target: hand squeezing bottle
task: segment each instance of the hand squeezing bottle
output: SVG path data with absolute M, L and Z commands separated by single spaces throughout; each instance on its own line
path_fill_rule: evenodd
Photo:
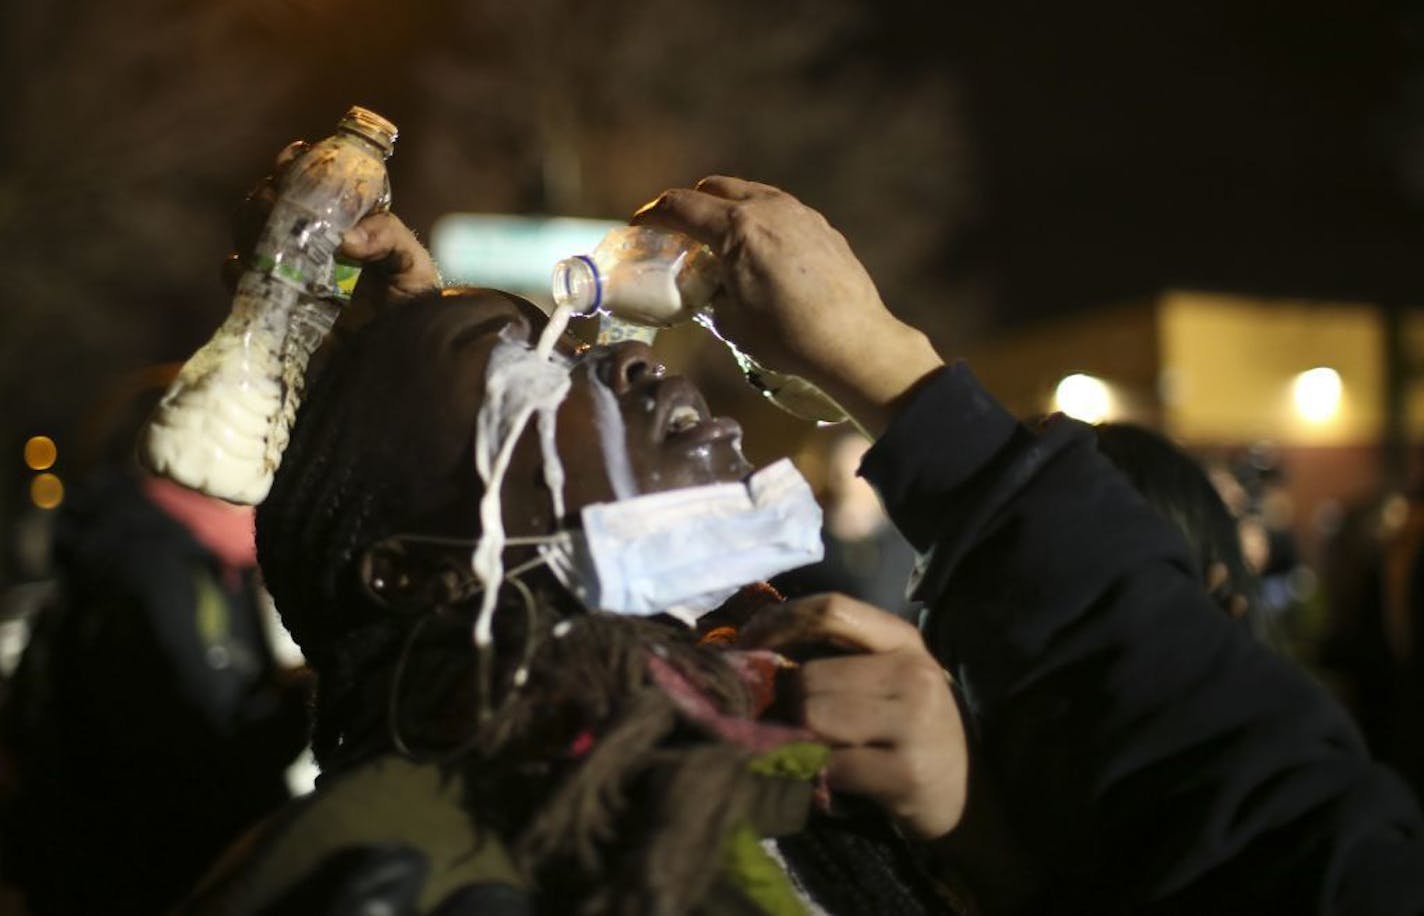
M 775 404 L 794 415 L 823 424 L 840 423 L 850 418 L 836 402 L 807 380 L 766 368 L 716 331 L 709 304 L 720 283 L 717 258 L 708 247 L 678 232 L 644 226 L 631 226 L 612 229 L 591 253 L 563 259 L 554 267 L 553 296 L 556 305 L 582 316 L 600 315 L 600 343 L 632 338 L 651 342 L 658 328 L 669 327 L 691 320 L 703 325 L 727 345 L 749 383 Z
M 308 360 L 333 326 L 349 287 L 339 275 L 335 255 L 344 233 L 369 212 L 389 206 L 390 192 L 385 162 L 392 152 L 397 128 L 377 113 L 355 106 L 342 118 L 334 135 L 314 145 L 288 168 L 277 187 L 277 198 L 247 268 L 240 278 L 229 316 L 210 340 L 188 360 L 149 420 L 140 440 L 140 459 L 151 470 L 191 488 L 235 503 L 254 504 L 266 497 L 301 397 Z

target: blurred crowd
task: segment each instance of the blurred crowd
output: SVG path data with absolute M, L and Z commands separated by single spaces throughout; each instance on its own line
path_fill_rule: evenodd
M 68 466 L 80 469 L 59 505 L 28 519 L 17 533 L 26 581 L 9 583 L 6 620 L 16 652 L 8 659 L 0 717 L 0 793 L 0 858 L 18 913 L 161 912 L 179 900 L 237 834 L 290 798 L 288 772 L 307 743 L 306 685 L 258 575 L 251 507 L 236 507 L 142 472 L 131 455 L 138 429 L 177 367 L 158 367 L 117 383 L 85 424 L 94 434 Z

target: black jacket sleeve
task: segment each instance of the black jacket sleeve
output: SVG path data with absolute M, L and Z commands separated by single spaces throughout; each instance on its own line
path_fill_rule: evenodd
M 928 380 L 866 458 L 861 471 L 879 490 L 894 521 L 927 558 L 917 595 L 931 607 L 925 634 L 936 655 L 958 676 L 982 733 L 982 764 L 991 768 L 1017 836 L 1046 870 L 1055 910 L 1073 912 L 1314 912 L 1358 914 L 1424 913 L 1424 827 L 1413 798 L 1393 774 L 1373 764 L 1344 712 L 1300 670 L 1260 645 L 1216 608 L 1190 569 L 1184 542 L 1096 452 L 1090 428 L 1056 417 L 1035 434 L 1019 424 L 988 395 L 961 363 Z

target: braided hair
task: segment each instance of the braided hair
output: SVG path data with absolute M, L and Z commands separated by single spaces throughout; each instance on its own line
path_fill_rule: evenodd
M 313 729 L 313 747 L 324 768 L 369 706 L 359 689 L 370 672 L 391 664 L 411 623 L 379 604 L 363 587 L 358 567 L 363 549 L 387 537 L 407 531 L 469 539 L 477 533 L 476 509 L 481 489 L 473 464 L 474 415 L 453 417 L 449 393 L 440 391 L 441 378 L 425 370 L 441 320 L 482 301 L 523 302 L 489 290 L 475 294 L 446 291 L 382 314 L 335 349 L 308 389 L 267 499 L 257 508 L 256 529 L 259 564 L 282 619 L 319 678 Z

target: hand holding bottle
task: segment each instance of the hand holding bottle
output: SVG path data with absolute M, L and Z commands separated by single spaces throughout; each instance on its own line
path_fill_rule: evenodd
M 345 235 L 337 254 L 344 260 L 362 265 L 360 277 L 338 323 L 338 327 L 349 327 L 365 320 L 381 309 L 410 299 L 442 285 L 434 259 L 408 226 L 389 209 L 381 208 L 361 219 Z M 277 155 L 272 173 L 260 180 L 237 209 L 233 219 L 234 252 L 224 264 L 223 276 L 230 290 L 234 290 L 255 249 L 260 235 L 269 218 L 282 178 L 288 169 L 311 145 L 305 141 L 293 141 Z
M 842 236 L 819 213 L 774 187 L 734 178 L 710 176 L 693 189 L 670 189 L 639 211 L 633 222 L 679 231 L 708 245 L 722 264 L 722 294 L 714 303 L 718 330 L 765 364 L 804 377 L 823 388 L 875 435 L 884 429 L 905 392 L 943 363 L 922 333 L 895 318 L 884 305 L 874 284 Z
M 139 458 L 152 472 L 209 495 L 238 503 L 255 504 L 265 497 L 301 399 L 309 359 L 329 333 L 361 269 L 338 258 L 344 248 L 375 256 L 384 242 L 360 221 L 389 207 L 390 188 L 385 165 L 396 140 L 396 126 L 376 113 L 358 106 L 347 111 L 334 134 L 310 147 L 289 146 L 261 220 L 240 266 L 229 316 L 206 343 L 189 358 L 155 409 L 139 438 Z M 402 244 L 397 232 L 387 251 L 397 252 Z M 386 222 L 388 235 L 399 224 Z

